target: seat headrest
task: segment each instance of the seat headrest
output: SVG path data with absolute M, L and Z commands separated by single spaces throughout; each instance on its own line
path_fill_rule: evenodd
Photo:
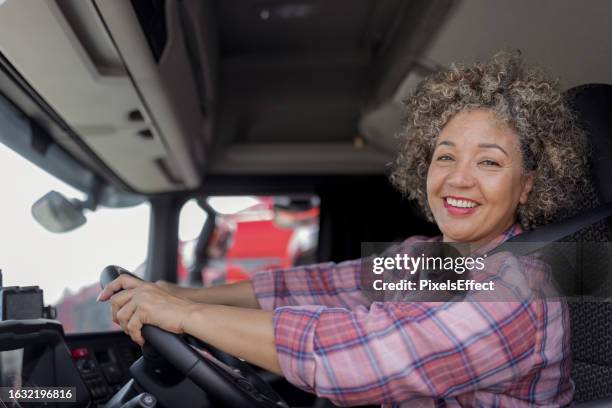
M 577 115 L 578 123 L 587 133 L 592 146 L 591 167 L 593 185 L 600 203 L 612 202 L 612 184 L 610 180 L 612 173 L 612 85 L 602 84 L 588 84 L 569 89 L 565 94 L 570 105 Z

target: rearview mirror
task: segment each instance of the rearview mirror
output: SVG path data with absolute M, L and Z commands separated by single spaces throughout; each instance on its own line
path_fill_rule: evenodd
M 320 202 L 319 197 L 307 195 L 301 196 L 282 196 L 274 198 L 273 210 L 274 214 L 273 218 L 276 225 L 282 228 L 296 228 L 300 226 L 309 225 L 316 221 L 319 215 L 319 208 Z
M 49 231 L 55 233 L 61 233 L 71 231 L 86 223 L 87 220 L 83 214 L 83 207 L 79 200 L 69 200 L 59 192 L 54 191 L 50 191 L 32 205 L 31 211 L 33 216 L 39 224 Z

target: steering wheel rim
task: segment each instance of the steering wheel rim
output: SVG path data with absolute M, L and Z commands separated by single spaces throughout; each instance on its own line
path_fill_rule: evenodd
M 221 401 L 228 407 L 237 408 L 252 406 L 265 408 L 272 407 L 288 407 L 284 400 L 266 383 L 253 372 L 248 373 L 258 379 L 257 386 L 241 374 L 240 368 L 230 366 L 225 362 L 220 363 L 231 368 L 227 371 L 219 362 L 215 362 L 213 354 L 210 359 L 197 352 L 179 335 L 164 330 L 156 326 L 144 325 L 141 330 L 143 338 L 165 359 L 180 372 L 201 388 L 214 400 Z M 104 268 L 100 277 L 100 284 L 102 288 L 122 274 L 128 274 L 136 279 L 143 280 L 121 267 L 111 265 Z M 200 340 L 196 339 L 198 343 L 219 353 L 224 353 Z M 230 361 L 241 361 L 226 353 L 224 354 L 231 357 Z

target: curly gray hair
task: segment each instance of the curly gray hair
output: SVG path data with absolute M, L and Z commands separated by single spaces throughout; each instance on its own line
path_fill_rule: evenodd
M 589 146 L 583 130 L 578 127 L 573 113 L 562 96 L 557 82 L 550 79 L 539 69 L 527 68 L 519 52 L 497 54 L 488 61 L 470 65 L 454 64 L 448 69 L 432 74 L 423 81 L 406 101 L 407 115 L 402 133 L 403 143 L 390 176 L 392 182 L 407 198 L 415 200 L 428 220 L 434 222 L 427 200 L 426 179 L 437 137 L 449 119 L 460 111 L 482 108 L 489 109 L 519 135 L 525 172 L 535 171 L 533 188 L 526 203 L 517 208 L 517 219 L 524 229 L 529 229 L 552 222 L 574 207 L 577 199 L 588 185 L 587 169 Z

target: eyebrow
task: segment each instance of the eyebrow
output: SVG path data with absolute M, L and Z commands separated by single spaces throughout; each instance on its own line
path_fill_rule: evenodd
M 481 143 L 477 145 L 479 146 L 477 147 L 486 148 L 494 148 L 498 149 L 503 152 L 507 157 L 509 155 L 508 154 L 502 147 L 497 144 L 493 143 Z M 456 146 L 455 143 L 450 141 L 445 140 L 438 143 L 437 147 L 443 145 L 454 146 L 452 147 Z

